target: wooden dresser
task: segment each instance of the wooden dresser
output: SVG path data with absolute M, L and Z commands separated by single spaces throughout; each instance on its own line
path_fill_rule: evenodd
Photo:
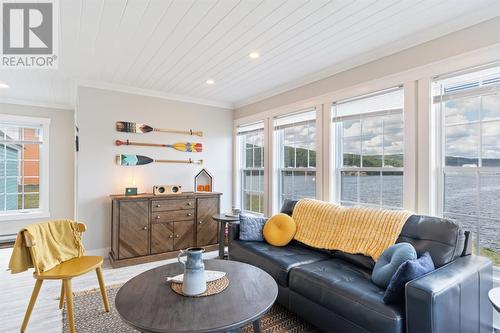
M 219 224 L 212 220 L 212 215 L 220 213 L 220 199 L 221 193 L 210 192 L 210 193 L 187 192 L 187 193 L 159 196 L 144 194 L 132 196 L 116 195 L 111 195 L 112 203 L 111 243 L 110 261 L 113 267 L 119 267 L 175 257 L 180 249 L 196 246 L 204 247 L 207 251 L 217 249 Z

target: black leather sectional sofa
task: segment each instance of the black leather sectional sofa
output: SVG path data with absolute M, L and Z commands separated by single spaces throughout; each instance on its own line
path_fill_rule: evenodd
M 327 332 L 419 332 L 492 332 L 492 309 L 487 299 L 487 291 L 492 288 L 492 263 L 488 259 L 470 254 L 471 248 L 469 233 L 463 231 L 455 222 L 435 217 L 413 215 L 408 219 L 397 241 L 411 243 L 420 255 L 427 251 L 431 254 L 437 270 L 406 284 L 406 305 L 383 304 L 384 290 L 371 282 L 371 272 L 374 264 L 372 259 L 364 256 L 314 249 L 294 241 L 284 247 L 276 247 L 264 242 L 242 241 L 238 239 L 239 232 L 237 223 L 231 225 L 230 259 L 250 264 L 262 268 L 276 280 L 279 289 L 278 302 L 307 321 Z

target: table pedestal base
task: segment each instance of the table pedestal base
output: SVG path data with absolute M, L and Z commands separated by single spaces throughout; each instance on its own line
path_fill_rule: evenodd
M 261 333 L 260 320 L 259 318 L 258 320 L 254 321 L 253 324 L 253 329 L 254 333 Z M 239 333 L 243 332 L 241 328 L 237 328 L 229 331 L 226 333 Z

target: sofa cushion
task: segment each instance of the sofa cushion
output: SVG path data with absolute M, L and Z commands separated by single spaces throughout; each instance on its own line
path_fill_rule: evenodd
M 290 216 L 292 216 L 293 211 L 296 204 L 297 204 L 298 200 L 294 200 L 286 199 L 283 204 L 281 208 L 280 212 L 286 214 Z
M 265 240 L 270 244 L 276 246 L 285 246 L 290 243 L 294 236 L 296 232 L 297 228 L 296 224 L 292 217 L 283 213 L 279 213 L 274 215 L 268 219 L 264 226 L 263 231 L 263 235 Z
M 266 217 L 245 215 L 240 215 L 239 232 L 239 239 L 247 241 L 257 241 L 264 242 L 263 235 L 263 228 L 267 220 Z
M 369 270 L 351 264 L 340 259 L 328 260 L 300 266 L 291 270 L 289 280 L 289 289 L 330 310 L 367 331 L 380 332 L 400 332 L 404 326 L 404 314 L 403 309 L 400 305 L 384 304 L 383 300 L 384 290 L 371 282 L 371 275 Z
M 429 252 L 436 267 L 440 267 L 452 261 L 461 255 L 463 251 L 465 239 L 464 230 L 456 223 L 447 219 L 436 217 L 417 215 L 412 215 L 405 224 L 396 243 L 405 242 L 410 243 L 415 247 L 416 251 L 419 256 L 426 252 Z
M 365 268 L 372 271 L 375 265 L 375 261 L 370 257 L 362 254 L 352 254 L 348 253 L 338 250 L 333 250 L 332 253 L 333 257 L 336 258 L 352 263 L 360 267 Z
M 288 276 L 291 269 L 298 266 L 332 258 L 328 253 L 306 247 L 294 241 L 283 247 L 276 247 L 264 242 L 252 242 L 237 240 L 231 241 L 230 259 L 250 264 L 258 267 L 264 270 L 268 273 L 282 286 L 288 286 Z
M 385 288 L 388 286 L 391 279 L 401 265 L 402 264 L 407 261 L 417 259 L 417 255 L 415 249 L 410 243 L 401 243 L 395 244 L 384 251 L 374 267 L 371 280 L 380 287 Z
M 407 261 L 400 265 L 393 277 L 391 279 L 386 291 L 385 292 L 383 300 L 386 303 L 398 303 L 403 305 L 405 301 L 405 289 L 406 283 L 426 274 L 434 270 L 434 265 L 429 253 L 425 252 L 420 258 Z

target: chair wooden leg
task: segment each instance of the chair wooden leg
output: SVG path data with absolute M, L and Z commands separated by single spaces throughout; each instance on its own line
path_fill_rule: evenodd
M 99 284 L 102 297 L 104 305 L 105 311 L 108 312 L 110 311 L 109 306 L 109 304 L 107 296 L 106 289 L 104 281 L 101 267 L 96 268 L 96 272 Z
M 64 294 L 65 290 L 64 287 L 64 283 L 65 282 L 61 281 L 61 290 L 60 294 L 59 309 L 63 309 L 64 305 L 64 296 L 65 298 Z
M 26 311 L 22 325 L 20 331 L 23 332 L 25 331 L 27 326 L 33 309 L 40 290 L 43 282 L 43 280 L 39 280 L 37 279 L 30 299 L 28 307 Z
M 71 279 L 65 279 L 64 281 L 63 279 L 64 289 L 66 298 L 67 312 L 67 317 L 69 325 L 69 329 L 70 333 L 75 333 L 74 319 L 73 308 L 73 297 L 71 285 Z

